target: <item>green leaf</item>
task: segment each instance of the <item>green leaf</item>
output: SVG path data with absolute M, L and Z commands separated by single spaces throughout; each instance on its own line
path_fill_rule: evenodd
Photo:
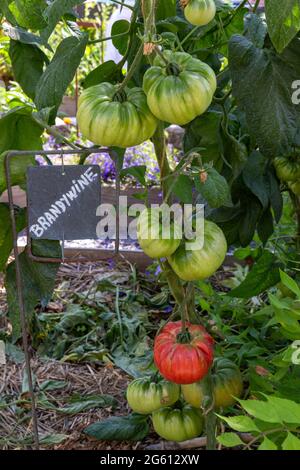
M 100 422 L 93 423 L 84 430 L 84 433 L 93 438 L 100 440 L 115 440 L 119 441 L 126 440 L 131 440 L 136 441 L 143 440 L 149 432 L 149 425 L 147 421 L 147 417 L 135 414 L 133 414 L 126 416 L 115 416 L 104 420 Z
M 4 270 L 5 266 L 13 247 L 11 224 L 10 213 L 8 205 L 0 202 L 0 222 L 1 220 L 0 229 L 0 272 Z M 26 214 L 25 209 L 15 209 L 16 227 L 18 233 L 26 227 Z
M 85 396 L 72 401 L 69 405 L 59 408 L 59 412 L 70 415 L 77 414 L 92 409 L 110 407 L 115 407 L 117 404 L 117 400 L 113 397 L 109 395 L 99 395 L 95 396 L 93 395 L 91 396 Z
M 261 204 L 256 197 L 251 195 L 251 192 L 246 198 L 246 202 L 244 199 L 244 206 L 243 204 L 244 211 L 240 218 L 239 227 L 239 236 L 240 244 L 244 247 L 248 246 L 252 240 L 254 236 L 257 225 L 262 213 L 262 208 Z M 246 193 L 246 188 L 244 188 L 244 189 Z
M 216 415 L 224 421 L 234 430 L 240 432 L 259 432 L 259 430 L 256 425 L 255 423 L 250 417 L 246 416 L 240 416 L 226 417 L 218 415 Z
M 203 163 L 213 162 L 215 168 L 219 170 L 221 169 L 223 164 L 221 156 L 223 150 L 222 139 L 220 133 L 220 126 L 222 118 L 222 114 L 215 111 L 210 111 L 197 118 L 188 125 L 184 137 L 184 149 L 185 153 L 189 152 L 195 148 L 202 148 L 201 155 Z
M 10 150 L 38 150 L 42 148 L 41 135 L 43 131 L 42 127 L 37 124 L 33 119 L 31 114 L 31 110 L 25 107 L 17 107 L 5 114 L 0 119 L 0 196 L 7 187 L 4 168 L 4 152 Z M 35 159 L 31 156 L 23 156 L 21 157 L 13 157 L 11 160 L 11 167 L 12 185 L 20 185 L 24 188 L 26 170 L 29 165 L 35 165 Z
M 129 32 L 130 24 L 127 20 L 122 19 L 117 21 L 112 25 L 111 34 L 111 36 L 113 36 Z M 114 47 L 118 50 L 121 55 L 124 55 L 127 49 L 127 46 L 129 37 L 130 36 L 125 34 L 120 37 L 113 38 L 112 42 L 113 42 Z
M 243 171 L 242 174 L 243 180 L 245 184 L 258 199 L 261 203 L 265 210 L 268 206 L 269 202 L 268 191 L 266 187 L 264 176 L 264 171 L 266 163 L 266 160 L 260 152 L 254 150 L 249 156 Z
M 167 18 L 176 16 L 176 0 L 167 0 L 169 1 L 163 0 L 158 0 L 158 3 L 156 13 L 156 19 L 157 21 L 166 19 Z
M 114 61 L 110 60 L 110 61 L 105 62 L 96 68 L 91 72 L 87 75 L 82 84 L 83 88 L 87 88 L 104 82 L 117 83 L 121 81 L 123 76 L 121 71 L 119 67 Z
M 65 388 L 68 384 L 69 383 L 61 380 L 53 380 L 49 379 L 47 380 L 46 380 L 40 384 L 39 389 L 45 392 L 48 391 L 59 390 Z
M 273 396 L 266 396 L 268 402 L 268 406 L 272 407 L 277 414 L 279 418 L 282 423 L 294 424 L 299 425 L 300 421 L 300 404 L 297 403 L 291 400 L 286 399 Z M 264 403 L 266 402 L 261 402 Z
M 34 309 L 38 303 L 47 304 L 52 295 L 55 283 L 56 274 L 59 267 L 59 263 L 39 263 L 31 260 L 25 251 L 19 255 L 21 268 L 23 288 L 26 293 L 25 300 L 25 310 L 28 321 L 34 318 Z M 17 289 L 16 285 L 15 266 L 15 262 L 11 262 L 7 268 L 5 282 L 9 312 L 9 316 L 13 329 L 13 338 L 18 339 L 21 333 L 18 301 L 16 295 Z M 33 241 L 32 249 L 35 256 L 52 257 L 57 257 L 61 256 L 60 246 L 58 242 L 37 240 L 39 241 Z
M 261 17 L 252 13 L 250 13 L 245 16 L 245 35 L 255 46 L 259 48 L 263 48 L 265 40 L 267 33 L 267 27 L 265 23 Z
M 0 12 L 12 25 L 16 25 L 16 21 L 14 17 L 9 8 L 9 4 L 13 1 L 11 0 L 1 0 L 0 5 Z
M 280 417 L 277 412 L 277 411 L 270 402 L 257 400 L 238 400 L 241 405 L 246 412 L 256 418 L 264 422 L 277 424 L 282 422 Z
M 10 360 L 11 361 L 17 364 L 19 364 L 24 363 L 25 359 L 25 357 L 24 353 L 20 347 L 8 342 L 7 342 L 5 347 L 7 356 Z
M 42 436 L 40 436 L 39 442 L 41 443 L 40 444 L 44 446 L 51 445 L 59 444 L 66 440 L 69 436 L 70 435 L 59 433 L 55 433 L 57 434 L 50 434 Z
M 257 232 L 259 237 L 261 241 L 265 244 L 273 233 L 274 229 L 273 216 L 271 211 L 268 207 L 263 213 L 260 218 L 257 225 Z
M 300 29 L 300 5 L 299 0 L 285 0 L 283 3 L 282 0 L 266 0 L 265 4 L 266 18 L 268 26 L 268 31 L 274 45 L 278 52 L 282 52 L 294 37 Z
M 203 183 L 201 182 L 200 177 L 197 176 L 195 179 L 195 185 L 200 194 L 205 198 L 208 203 L 210 207 L 215 208 L 225 205 L 231 202 L 230 188 L 225 178 L 221 175 L 213 168 L 206 168 L 207 176 L 207 180 Z
M 43 53 L 41 49 L 35 45 L 22 43 L 19 41 L 10 40 L 9 54 L 11 59 L 13 71 L 15 79 L 21 86 L 23 90 L 30 98 L 34 100 L 36 86 L 43 72 L 44 63 L 48 62 L 47 56 Z
M 280 274 L 281 282 L 298 297 L 300 298 L 300 289 L 296 281 L 289 276 L 288 274 L 281 270 L 280 269 Z
M 278 449 L 276 444 L 266 437 L 265 436 L 261 444 L 259 445 L 258 450 L 263 450 L 267 451 L 276 450 Z
M 270 252 L 265 250 L 261 256 L 248 274 L 243 282 L 239 286 L 227 294 L 232 297 L 247 298 L 255 296 L 278 283 L 280 279 L 279 270 L 277 265 L 277 261 L 275 255 Z
M 78 67 L 85 50 L 88 39 L 88 35 L 82 35 L 79 39 L 75 37 L 69 37 L 62 40 L 57 49 L 54 56 L 37 83 L 35 101 L 38 110 L 45 108 L 55 107 L 55 111 L 59 107 L 66 89 L 72 80 Z M 54 112 L 52 116 L 56 113 Z
M 134 177 L 142 186 L 146 186 L 147 184 L 146 185 L 145 175 L 147 168 L 145 165 L 140 165 L 138 166 L 133 166 L 126 168 L 123 169 L 120 174 L 121 178 L 126 177 L 124 176 L 130 175 Z
M 82 4 L 85 0 L 53 0 L 48 7 L 44 12 L 44 18 L 47 23 L 47 27 L 41 32 L 41 36 L 47 41 L 53 31 L 56 25 L 65 14 L 71 12 L 73 7 L 77 5 Z
M 173 194 L 178 197 L 180 201 L 187 204 L 192 203 L 193 197 L 192 191 L 193 189 L 193 185 L 191 179 L 186 175 L 181 175 L 177 176 L 174 182 L 172 180 L 171 185 Z
M 280 221 L 282 215 L 283 207 L 283 199 L 282 194 L 280 188 L 280 183 L 276 177 L 274 173 L 274 171 L 269 169 L 269 170 L 266 174 L 266 182 L 269 192 L 269 200 L 271 205 L 274 212 L 274 216 L 277 223 Z
M 46 26 L 46 22 L 43 16 L 43 12 L 47 6 L 46 0 L 15 0 L 9 4 L 9 8 L 17 22 L 20 26 L 26 29 L 30 29 L 34 31 L 44 28 Z
M 42 45 L 50 49 L 50 48 L 44 40 L 40 37 L 31 33 L 20 27 L 16 26 L 15 27 L 8 24 L 3 25 L 3 30 L 7 36 L 14 40 L 19 41 L 26 44 L 31 44 L 39 46 Z
M 254 143 L 256 143 L 264 155 L 270 157 L 277 155 L 286 154 L 300 133 L 300 108 L 294 105 L 291 98 L 293 82 L 299 79 L 299 42 L 297 38 L 282 55 L 278 56 L 274 51 L 267 49 L 259 49 L 245 37 L 236 35 L 231 38 L 229 45 L 229 61 L 233 85 L 233 93 L 241 107 L 245 112 L 250 135 Z
M 293 434 L 289 432 L 288 432 L 286 437 L 282 444 L 282 450 L 300 450 L 300 439 Z
M 221 435 L 217 437 L 217 441 L 221 444 L 226 447 L 233 447 L 243 445 L 245 444 L 243 442 L 237 434 L 230 432 L 226 432 Z

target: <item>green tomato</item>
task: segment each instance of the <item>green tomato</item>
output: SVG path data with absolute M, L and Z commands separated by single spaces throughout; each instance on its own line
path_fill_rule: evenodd
M 191 249 L 189 242 L 183 241 L 177 250 L 172 255 L 167 258 L 172 268 L 180 278 L 186 281 L 203 280 L 214 274 L 224 261 L 227 251 L 227 243 L 224 235 L 221 229 L 214 223 L 210 221 L 204 221 L 204 243 L 202 248 L 198 249 Z M 202 237 L 198 236 L 195 241 L 200 243 Z
M 201 411 L 188 405 L 185 405 L 181 408 L 163 408 L 153 413 L 152 416 L 153 427 L 157 434 L 167 440 L 180 442 L 197 437 L 202 433 L 203 427 L 203 419 Z
M 224 408 L 232 405 L 235 401 L 235 397 L 240 397 L 243 390 L 242 376 L 237 366 L 229 360 L 224 358 L 216 358 L 214 361 L 212 373 L 213 389 L 215 408 Z M 191 384 L 181 386 L 184 399 L 191 405 L 197 408 L 201 407 L 203 402 L 204 394 L 203 382 L 201 381 Z
M 138 88 L 127 89 L 123 92 L 118 92 L 118 86 L 107 83 L 103 83 L 88 88 L 80 95 L 77 117 L 78 125 L 80 130 L 84 136 L 96 144 L 104 146 L 115 146 L 123 148 L 138 145 L 153 136 L 157 126 L 157 121 L 149 109 L 147 104 L 146 97 L 142 89 Z
M 172 405 L 179 399 L 180 393 L 180 387 L 176 384 L 163 380 L 156 382 L 153 381 L 148 377 L 137 379 L 130 383 L 127 389 L 127 401 L 132 410 L 138 413 L 145 414 L 149 414 L 163 407 Z
M 182 231 L 180 226 L 175 221 L 170 223 L 170 227 L 167 226 L 160 217 L 160 208 L 146 209 L 140 214 L 137 224 L 137 234 L 139 243 L 143 251 L 151 258 L 158 258 L 167 257 L 174 253 L 180 244 L 182 237 Z M 166 232 L 163 231 L 165 227 Z
M 294 182 L 300 179 L 300 155 L 292 157 L 276 157 L 274 160 L 274 164 L 278 178 L 284 182 L 290 182 L 290 181 Z
M 296 196 L 300 197 L 300 179 L 298 180 L 293 182 L 289 182 L 288 185 L 291 190 Z
M 214 0 L 189 0 L 184 10 L 184 14 L 186 19 L 193 25 L 198 26 L 202 26 L 206 25 L 211 22 L 214 18 L 216 13 L 216 6 Z
M 169 64 L 167 65 L 159 55 L 155 58 L 153 66 L 148 69 L 144 76 L 143 83 L 143 88 L 147 96 L 147 102 L 152 113 L 159 119 L 173 124 L 184 125 L 191 121 L 198 116 L 205 112 L 211 103 L 216 87 L 216 78 L 212 69 L 205 63 L 184 52 L 174 52 L 167 50 L 162 53 Z

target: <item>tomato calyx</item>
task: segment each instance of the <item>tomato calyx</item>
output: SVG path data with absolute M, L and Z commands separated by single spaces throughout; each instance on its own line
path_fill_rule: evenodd
M 179 333 L 178 332 L 176 339 L 178 343 L 183 344 L 188 344 L 190 343 L 192 338 L 190 333 L 187 327 L 185 330 Z
M 178 76 L 180 74 L 181 70 L 179 66 L 176 63 L 172 63 L 172 62 L 167 65 L 166 70 L 167 74 L 170 75 Z
M 113 96 L 113 101 L 114 101 L 118 102 L 123 103 L 127 101 L 127 95 L 125 91 L 123 90 L 118 90 Z

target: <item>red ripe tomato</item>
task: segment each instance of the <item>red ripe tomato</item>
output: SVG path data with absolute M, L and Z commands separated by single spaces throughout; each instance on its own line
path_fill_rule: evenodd
M 155 338 L 154 347 L 154 360 L 156 365 L 163 377 L 172 382 L 179 384 L 190 384 L 198 381 L 206 375 L 213 361 L 213 339 L 202 326 L 186 322 L 186 331 L 182 333 L 182 321 L 168 323 Z

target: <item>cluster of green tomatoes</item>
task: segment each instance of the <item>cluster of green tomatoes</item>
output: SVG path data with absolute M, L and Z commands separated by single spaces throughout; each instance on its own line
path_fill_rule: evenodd
M 286 183 L 291 191 L 298 197 L 300 197 L 300 154 L 296 152 L 294 154 L 287 156 L 282 156 L 274 158 L 274 164 L 278 178 L 284 183 Z
M 135 146 L 151 138 L 155 132 L 159 120 L 170 124 L 185 125 L 206 111 L 210 105 L 216 89 L 216 77 L 213 70 L 205 63 L 184 52 L 173 52 L 169 50 L 165 50 L 154 58 L 153 64 L 144 75 L 142 88 L 136 87 L 130 88 L 105 82 L 88 88 L 80 95 L 77 117 L 79 127 L 83 135 L 96 144 L 103 146 L 114 146 L 124 148 Z M 215 17 L 216 8 L 213 0 L 183 0 L 185 17 L 193 24 L 204 25 L 211 21 Z
M 127 401 L 132 410 L 137 413 L 151 415 L 154 431 L 164 439 L 178 442 L 192 439 L 201 435 L 204 427 L 203 407 L 205 402 L 206 392 L 203 380 L 187 384 L 179 384 L 166 379 L 157 374 L 151 377 L 138 378 L 131 382 L 127 389 Z M 214 407 L 217 411 L 234 404 L 236 398 L 242 396 L 243 384 L 241 374 L 237 366 L 229 360 L 224 358 L 215 358 L 212 370 L 212 379 Z M 178 357 L 184 351 L 178 351 L 177 356 L 178 368 L 183 366 Z M 184 367 L 191 372 L 192 364 L 187 362 Z

